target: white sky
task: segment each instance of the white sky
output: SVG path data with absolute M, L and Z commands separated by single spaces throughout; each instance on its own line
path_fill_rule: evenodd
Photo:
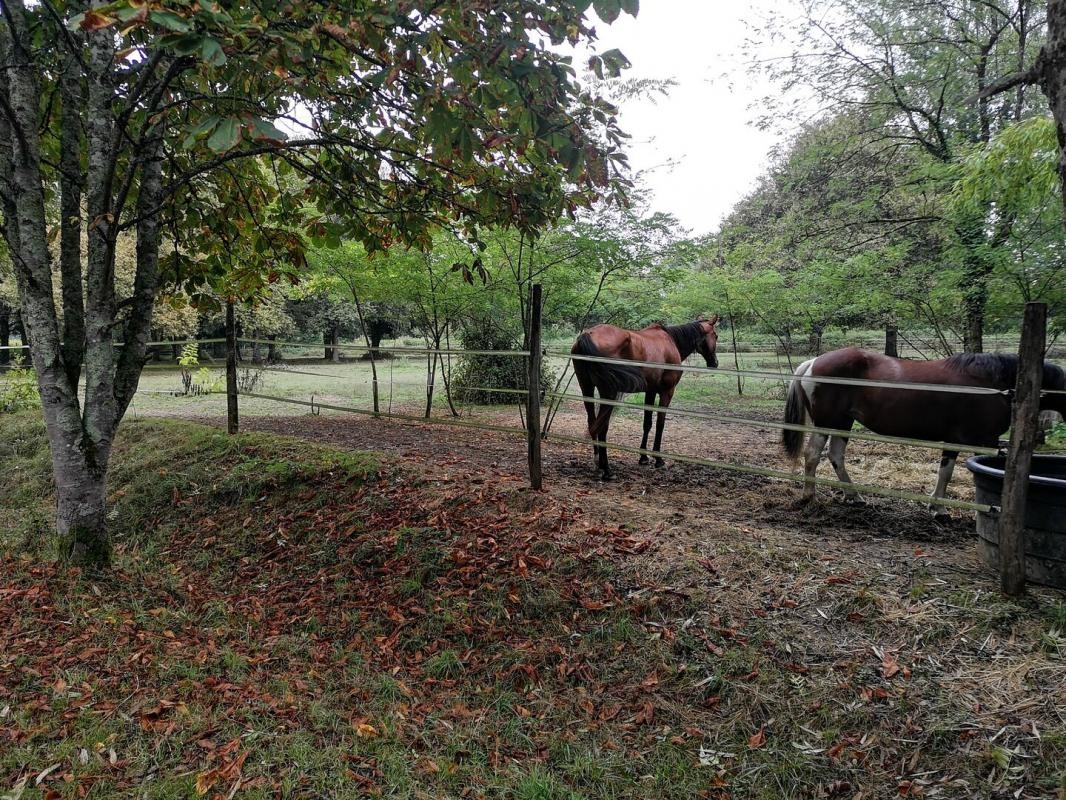
M 598 24 L 597 52 L 618 47 L 634 65 L 623 75 L 638 78 L 675 79 L 678 84 L 667 97 L 627 102 L 621 106 L 620 125 L 632 138 L 628 152 L 634 169 L 642 172 L 647 192 L 636 200 L 646 202 L 652 210 L 672 213 L 695 234 L 711 232 L 767 167 L 766 155 L 781 135 L 758 130 L 753 123 L 756 114 L 748 107 L 771 90 L 767 83 L 754 83 L 746 71 L 740 47 L 747 33 L 744 20 L 754 21 L 762 9 L 773 8 L 776 14 L 788 9 L 791 0 L 643 0 L 637 19 L 624 14 L 612 25 Z

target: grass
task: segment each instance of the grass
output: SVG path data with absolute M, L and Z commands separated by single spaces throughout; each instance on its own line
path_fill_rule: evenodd
M 487 483 L 473 493 L 463 481 L 423 481 L 377 457 L 259 433 L 232 437 L 189 421 L 139 420 L 123 425 L 109 483 L 116 565 L 110 575 L 79 574 L 48 561 L 51 476 L 41 424 L 29 413 L 3 417 L 0 436 L 0 619 L 0 794 L 21 790 L 21 797 L 279 797 L 718 798 L 936 795 L 946 797 L 1049 796 L 1061 782 L 1066 733 L 1044 706 L 1060 692 L 1066 612 L 1062 603 L 1007 603 L 916 554 L 883 580 L 878 569 L 850 571 L 803 540 L 756 538 L 723 520 L 707 526 L 705 546 L 717 551 L 715 583 L 693 558 L 670 566 L 670 590 L 655 586 L 661 555 L 618 556 L 595 511 Z M 647 534 L 639 517 L 626 530 Z

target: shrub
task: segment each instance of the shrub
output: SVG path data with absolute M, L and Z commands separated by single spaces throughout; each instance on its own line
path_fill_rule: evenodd
M 499 389 L 526 391 L 528 360 L 521 356 L 468 354 L 461 356 L 452 384 L 454 393 L 460 402 L 479 405 L 512 405 L 522 401 L 523 397 L 510 391 L 492 391 Z M 489 322 L 480 320 L 465 324 L 460 331 L 459 340 L 463 350 L 494 351 L 512 351 L 521 349 L 520 335 L 511 331 L 501 329 Z M 554 380 L 554 373 L 542 363 L 541 378 L 542 389 L 549 388 Z
M 26 365 L 21 354 L 15 356 L 12 365 L 0 379 L 0 413 L 11 413 L 36 406 L 39 401 L 39 392 L 37 384 L 35 371 L 30 367 Z
M 182 395 L 202 395 L 220 391 L 224 385 L 224 375 L 212 375 L 211 370 L 206 367 L 201 367 L 193 373 L 192 368 L 199 365 L 198 353 L 199 345 L 195 342 L 190 342 L 183 345 L 178 361 L 182 384 Z

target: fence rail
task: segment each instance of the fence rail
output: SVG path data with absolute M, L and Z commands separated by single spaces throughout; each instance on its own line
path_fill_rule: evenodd
M 944 498 L 932 498 L 927 495 L 868 484 L 846 483 L 832 479 L 816 478 L 811 480 L 791 472 L 760 466 L 721 461 L 675 453 L 657 452 L 648 449 L 607 442 L 595 442 L 596 446 L 601 446 L 623 452 L 654 456 L 665 456 L 676 461 L 701 465 L 723 470 L 784 480 L 799 483 L 808 483 L 835 488 L 850 489 L 858 492 L 976 511 L 993 511 L 995 507 L 974 502 Z M 592 440 L 561 434 L 552 433 L 547 438 L 555 440 L 584 444 L 592 446 Z
M 721 368 L 713 368 L 652 362 L 644 362 L 632 360 L 568 354 L 565 356 L 573 360 L 687 372 L 700 374 L 727 375 L 785 381 L 799 380 L 818 383 L 874 387 L 962 394 L 1008 396 L 1012 391 L 978 386 L 966 386 L 886 381 L 852 378 L 842 378 L 818 376 L 798 376 L 792 373 Z M 563 357 L 560 353 L 553 351 L 552 356 Z
M 887 436 L 861 431 L 851 431 L 767 420 L 760 420 L 721 414 L 715 412 L 671 406 L 667 408 L 652 405 L 606 400 L 587 396 L 565 393 L 547 392 L 547 396 L 568 401 L 593 402 L 628 409 L 709 419 L 754 427 L 766 427 L 869 441 L 939 450 L 972 452 L 977 454 L 998 455 L 1001 449 L 955 443 Z
M 866 494 L 986 513 L 999 511 L 995 506 L 963 500 L 930 497 L 920 493 L 874 484 L 848 483 L 828 478 L 808 478 L 803 474 L 779 468 L 712 459 L 671 451 L 658 452 L 613 442 L 598 442 L 565 433 L 532 431 L 523 413 L 536 391 L 536 397 L 559 403 L 593 402 L 635 412 L 656 413 L 729 424 L 826 435 L 892 445 L 936 450 L 961 451 L 992 455 L 1000 452 L 998 448 L 882 435 L 867 430 L 845 430 L 740 416 L 709 409 L 673 406 L 663 409 L 655 405 L 597 398 L 563 391 L 541 391 L 534 384 L 516 387 L 468 386 L 450 388 L 451 394 L 458 396 L 473 392 L 490 392 L 514 396 L 522 422 L 521 427 L 452 416 L 429 416 L 393 411 L 391 388 L 388 410 L 318 400 L 314 395 L 307 399 L 260 391 L 226 390 L 227 396 L 238 396 L 307 408 L 313 411 L 326 410 L 417 423 L 526 436 L 530 442 L 530 472 L 533 480 L 534 455 L 539 455 L 540 440 L 602 447 L 619 452 L 656 456 L 719 470 L 808 485 L 855 491 Z M 722 377 L 742 377 L 787 383 L 796 380 L 818 383 L 994 397 L 1012 397 L 1012 390 L 977 386 L 962 386 L 815 376 L 797 376 L 792 372 L 752 369 L 713 368 L 581 355 L 541 347 L 535 336 L 530 350 L 469 350 L 398 345 L 373 346 L 348 342 L 297 342 L 285 340 L 235 337 L 231 334 L 229 350 L 244 344 L 275 349 L 325 350 L 335 353 L 369 353 L 371 363 L 377 353 L 437 357 L 488 356 L 525 359 L 533 364 L 539 355 L 566 360 L 682 371 Z M 297 360 L 293 366 L 271 362 L 256 366 L 265 372 L 306 376 L 333 381 L 349 381 L 352 376 L 329 370 L 306 369 Z M 215 345 L 227 343 L 226 337 L 195 340 L 148 342 L 149 347 L 178 347 L 190 344 Z M 173 367 L 146 364 L 145 370 L 165 370 Z M 1043 394 L 1066 395 L 1066 390 L 1046 389 Z M 391 384 L 391 378 L 376 377 L 371 383 Z M 197 366 L 221 370 L 225 362 Z M 172 395 L 177 394 L 143 389 L 144 394 Z M 10 345 L 3 350 L 25 350 L 26 345 Z M 233 371 L 232 361 L 226 371 Z

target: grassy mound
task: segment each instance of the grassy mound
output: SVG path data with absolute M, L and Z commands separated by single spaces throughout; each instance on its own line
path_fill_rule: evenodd
M 215 429 L 169 420 L 126 424 L 115 453 L 111 487 L 117 567 L 108 578 L 84 575 L 12 551 L 35 543 L 50 516 L 46 449 L 40 426 L 24 416 L 2 429 L 0 455 L 7 476 L 0 538 L 9 552 L 0 565 L 0 655 L 0 788 L 22 796 L 251 797 L 692 797 L 713 787 L 715 773 L 700 769 L 677 712 L 655 696 L 694 683 L 660 636 L 649 641 L 613 588 L 602 552 L 559 539 L 557 519 L 540 519 L 522 492 L 475 485 L 458 494 L 382 474 L 375 458 L 265 435 L 227 436 Z M 12 523 L 14 508 L 29 511 Z M 700 712 L 685 714 L 694 727 Z

